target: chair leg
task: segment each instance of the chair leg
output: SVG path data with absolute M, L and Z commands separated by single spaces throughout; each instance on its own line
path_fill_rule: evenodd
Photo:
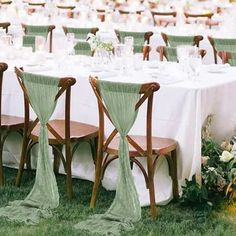
M 2 162 L 3 154 L 3 145 L 4 144 L 0 143 L 0 186 L 3 186 L 4 185 L 4 181 L 3 168 L 3 160 Z
M 177 200 L 179 197 L 178 185 L 177 168 L 177 161 L 176 150 L 174 150 L 171 152 L 171 156 L 167 156 L 167 159 L 169 167 L 170 175 L 172 179 L 172 186 L 173 196 L 174 200 Z
M 24 169 L 24 165 L 26 161 L 26 159 L 28 154 L 27 153 L 27 149 L 30 141 L 29 139 L 24 137 L 23 140 L 21 155 L 19 166 L 19 167 L 16 179 L 16 186 L 20 186 L 23 173 Z
M 179 197 L 178 184 L 177 167 L 177 159 L 176 150 L 175 150 L 173 151 L 172 151 L 171 155 L 173 162 L 173 179 L 172 177 L 173 183 L 173 196 L 176 201 Z
M 66 174 L 67 190 L 67 194 L 70 200 L 71 200 L 73 196 L 72 179 L 71 167 L 72 159 L 72 155 L 71 150 L 70 143 L 67 143 L 65 149 L 66 147 Z
M 58 154 L 58 152 L 53 146 L 52 149 L 53 147 L 53 152 L 54 160 L 53 165 L 54 173 L 58 174 L 59 173 L 59 169 L 61 160 Z M 58 151 L 59 149 L 62 153 L 62 145 L 59 145 L 58 147 Z
M 94 208 L 96 204 L 98 190 L 100 185 L 101 180 L 102 166 L 103 154 L 102 149 L 99 149 L 98 151 L 97 160 L 96 158 L 95 173 L 95 178 L 93 187 L 91 200 L 90 203 L 90 208 Z
M 147 159 L 148 174 L 149 184 L 149 189 L 150 205 L 150 212 L 153 219 L 155 220 L 157 216 L 157 210 L 155 200 L 155 195 L 154 178 L 154 170 L 152 160 L 152 156 L 148 156 Z

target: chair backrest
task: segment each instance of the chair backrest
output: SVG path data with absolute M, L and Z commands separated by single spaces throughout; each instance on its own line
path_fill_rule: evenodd
M 188 18 L 196 18 L 196 22 L 195 20 L 196 24 L 198 22 L 198 18 L 204 19 L 205 17 L 207 21 L 204 20 L 205 25 L 208 21 L 209 28 L 211 28 L 212 24 L 210 24 L 210 21 L 212 17 L 214 14 L 213 12 L 203 13 L 194 13 L 184 12 L 185 18 L 186 16 L 186 22 L 188 23 L 192 23 L 188 21 Z
M 84 40 L 88 39 L 87 38 L 88 33 L 92 33 L 92 34 L 96 35 L 97 31 L 99 31 L 99 29 L 97 28 L 83 28 L 73 27 L 69 27 L 63 26 L 63 29 L 65 34 L 69 33 L 73 33 L 74 34 L 76 39 Z
M 40 6 L 38 7 L 42 6 L 40 7 L 45 7 L 46 2 L 45 4 L 45 2 L 39 2 L 41 1 L 37 2 L 28 2 L 28 5 L 31 6 L 37 6 L 35 7 Z
M 153 96 L 155 91 L 159 90 L 160 86 L 158 83 L 152 82 L 154 83 L 150 83 L 142 84 L 140 89 L 140 93 L 141 97 L 135 105 L 134 110 L 138 110 L 141 105 L 147 100 L 146 119 L 146 134 L 147 146 L 147 150 L 143 150 L 135 141 L 131 139 L 129 135 L 127 135 L 127 139 L 130 144 L 142 155 L 147 152 L 148 154 L 152 153 L 152 114 Z M 99 144 L 98 150 L 105 150 L 116 135 L 118 132 L 116 128 L 113 130 L 106 140 L 105 144 L 104 141 L 104 115 L 105 113 L 109 120 L 111 120 L 108 112 L 103 100 L 101 96 L 101 93 L 99 87 L 99 83 L 97 79 L 98 78 L 90 77 L 90 82 L 94 92 L 97 98 L 98 103 L 99 117 L 99 137 L 98 146 Z M 116 91 L 117 86 L 114 86 L 111 92 L 112 93 L 120 92 L 121 91 Z M 119 82 L 113 82 L 114 85 L 118 83 Z
M 2 107 L 2 91 L 3 75 L 4 71 L 6 71 L 8 67 L 9 66 L 5 63 L 0 63 L 0 126 L 1 128 L 1 123 Z
M 236 51 L 236 38 L 216 38 L 208 36 L 208 39 L 210 43 L 212 45 L 214 56 L 214 60 L 216 64 L 217 62 L 217 52 L 222 51 L 227 51 L 231 52 Z
M 188 18 L 188 17 L 191 18 L 206 18 L 211 19 L 214 14 L 213 12 L 205 13 L 199 13 L 193 14 L 195 13 L 184 12 L 185 17 Z
M 145 10 L 136 10 L 134 13 L 134 11 L 123 8 L 119 8 L 118 10 L 120 14 L 124 15 L 127 14 L 133 14 L 133 13 L 141 15 L 140 14 Z
M 156 21 L 155 16 L 167 17 L 165 16 L 167 16 L 175 18 L 177 14 L 177 12 L 175 11 L 170 11 L 164 12 L 160 11 L 160 12 L 155 10 L 151 10 L 152 18 L 153 16 L 154 25 L 156 25 Z M 166 26 L 170 23 L 166 23 L 165 27 Z M 174 24 L 175 26 L 175 23 Z
M 8 33 L 8 27 L 11 25 L 10 22 L 0 22 L 0 27 L 6 30 L 6 33 Z
M 132 36 L 134 39 L 134 53 L 141 53 L 143 52 L 143 48 L 145 44 L 150 44 L 150 38 L 153 34 L 154 33 L 150 31 L 146 32 L 133 32 L 125 31 L 115 30 L 116 35 L 120 43 L 124 43 L 124 38 L 128 36 Z M 147 56 L 147 60 L 149 56 L 149 54 L 148 53 Z
M 223 51 L 219 51 L 218 54 L 224 64 L 227 63 L 228 63 L 232 66 L 236 66 L 236 52 L 234 51 L 235 52 Z
M 178 61 L 177 54 L 177 48 L 173 47 L 159 46 L 158 46 L 156 50 L 159 53 L 160 57 L 160 61 L 163 61 L 164 57 L 165 57 L 167 61 L 177 62 Z M 203 58 L 206 54 L 206 50 L 202 49 L 199 49 L 198 51 L 199 55 Z
M 49 33 L 49 52 L 52 52 L 52 34 L 55 27 L 54 25 L 30 25 L 22 24 L 22 26 L 26 36 L 30 36 L 34 37 L 37 36 L 42 36 L 46 38 L 46 40 Z M 32 39 L 31 37 L 31 41 L 33 41 Z M 24 43 L 23 41 L 23 45 L 24 47 Z M 31 45 L 32 47 L 34 46 L 32 45 Z M 35 49 L 35 44 L 34 47 Z M 27 40 L 28 42 L 28 39 Z M 35 40 L 34 41 L 35 43 Z
M 166 46 L 175 47 L 179 46 L 180 45 L 191 45 L 199 47 L 199 43 L 202 39 L 203 41 L 203 36 L 199 35 L 191 36 L 186 36 L 172 35 L 168 35 L 162 32 L 161 35 L 166 45 Z
M 70 135 L 70 106 L 71 90 L 71 86 L 73 86 L 76 82 L 75 78 L 69 77 L 59 78 L 53 77 L 54 79 L 58 79 L 58 91 L 55 97 L 55 103 L 61 96 L 61 95 L 65 93 L 65 130 L 65 139 L 51 126 L 48 123 L 47 126 L 48 128 L 55 138 L 61 142 L 62 144 L 65 143 L 65 140 L 69 141 Z M 48 76 L 36 74 L 27 73 L 20 69 L 15 67 L 15 72 L 17 76 L 18 81 L 22 89 L 28 103 L 29 105 L 30 103 L 28 92 L 24 84 L 24 80 L 23 79 L 24 73 L 26 73 L 30 76 L 32 76 L 38 80 L 34 82 L 36 84 L 34 85 L 41 84 L 47 84 L 50 77 Z M 32 124 L 32 125 L 27 124 L 28 130 L 29 135 L 31 132 L 35 127 L 39 121 L 37 117 Z M 41 105 L 44 106 L 44 104 Z

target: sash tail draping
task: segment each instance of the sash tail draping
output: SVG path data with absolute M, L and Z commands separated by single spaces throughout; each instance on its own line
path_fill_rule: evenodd
M 31 105 L 39 120 L 40 124 L 39 147 L 35 182 L 31 191 L 25 199 L 10 202 L 8 206 L 0 208 L 0 216 L 13 221 L 23 222 L 27 224 L 37 224 L 41 218 L 47 218 L 52 216 L 51 208 L 52 209 L 56 208 L 59 204 L 59 197 L 57 185 L 53 169 L 52 162 L 49 157 L 48 131 L 46 125 L 50 118 L 56 106 L 55 97 L 58 91 L 59 78 L 32 74 L 23 72 L 23 81 L 26 88 Z
M 102 97 L 111 119 L 114 125 L 117 129 L 120 135 L 119 153 L 118 151 L 119 159 L 118 178 L 115 197 L 111 206 L 104 214 L 97 214 L 84 221 L 77 224 L 74 228 L 81 230 L 85 230 L 91 233 L 97 233 L 103 235 L 119 235 L 123 231 L 129 231 L 134 229 L 133 223 L 139 221 L 141 218 L 141 209 L 139 201 L 130 166 L 128 143 L 126 136 L 136 120 L 137 114 L 137 110 L 135 110 L 135 106 L 140 97 L 139 93 L 141 85 L 137 84 L 123 83 L 116 83 L 105 81 L 98 81 Z

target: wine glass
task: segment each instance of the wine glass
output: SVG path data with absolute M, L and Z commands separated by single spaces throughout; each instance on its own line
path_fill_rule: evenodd
M 133 51 L 134 39 L 132 36 L 126 36 L 124 39 L 124 43 L 127 48 L 127 55 L 133 55 Z
M 74 47 L 76 42 L 75 41 L 75 37 L 74 33 L 67 33 L 67 49 L 68 55 L 74 55 Z
M 116 68 L 121 69 L 121 70 L 124 74 L 125 71 L 125 67 L 127 66 L 125 66 L 126 50 L 126 46 L 123 44 L 115 44 L 114 47 L 114 63 Z
M 189 57 L 189 64 L 190 68 L 193 73 L 192 76 L 194 77 L 192 77 L 195 82 L 197 78 L 198 77 L 200 72 L 202 63 L 202 59 L 200 55 L 195 55 L 197 56 L 193 56 Z
M 36 51 L 40 51 L 41 52 L 45 50 L 46 42 L 46 40 L 44 36 L 35 36 L 35 47 Z

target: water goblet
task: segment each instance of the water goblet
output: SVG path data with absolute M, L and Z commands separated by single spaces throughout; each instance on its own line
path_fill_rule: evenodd
M 200 55 L 196 55 L 198 56 L 193 56 L 189 58 L 189 64 L 190 68 L 193 73 L 192 74 L 193 77 L 192 77 L 194 81 L 196 81 L 198 76 L 199 76 L 199 75 L 201 68 L 202 63 L 202 59 Z

